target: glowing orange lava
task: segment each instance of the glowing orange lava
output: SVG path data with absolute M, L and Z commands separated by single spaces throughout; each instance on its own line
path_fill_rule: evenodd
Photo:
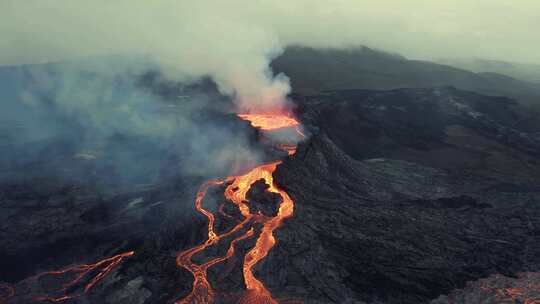
M 222 181 L 213 180 L 203 184 L 197 194 L 195 203 L 196 209 L 208 219 L 208 234 L 207 239 L 204 243 L 179 253 L 177 257 L 177 265 L 190 271 L 194 277 L 193 287 L 190 294 L 175 303 L 214 303 L 214 292 L 206 277 L 208 268 L 226 260 L 234 254 L 234 244 L 254 234 L 254 228 L 250 228 L 247 232 L 234 239 L 231 243 L 227 255 L 223 257 L 215 258 L 201 265 L 196 264 L 192 262 L 192 257 L 206 248 L 239 231 L 248 223 L 259 223 L 263 225 L 255 245 L 245 256 L 243 270 L 245 284 L 248 291 L 245 295 L 251 295 L 250 297 L 267 299 L 271 303 L 277 303 L 272 297 L 270 293 L 259 280 L 254 277 L 252 269 L 258 262 L 266 256 L 271 248 L 275 245 L 276 241 L 272 232 L 279 227 L 285 218 L 291 217 L 293 213 L 294 203 L 287 193 L 276 186 L 272 175 L 280 161 L 272 162 L 255 168 L 243 175 L 229 177 Z M 209 187 L 213 185 L 220 185 L 226 182 L 231 182 L 226 188 L 224 192 L 225 197 L 237 206 L 244 219 L 230 230 L 222 234 L 214 233 L 214 226 L 215 218 L 212 213 L 202 207 L 202 201 Z M 257 213 L 251 213 L 248 205 L 247 194 L 253 184 L 262 178 L 268 186 L 267 191 L 278 194 L 282 200 L 276 216 L 270 217 Z
M 264 225 L 255 245 L 244 257 L 244 264 L 243 268 L 244 280 L 247 289 L 254 297 L 261 298 L 272 299 L 270 292 L 265 288 L 264 284 L 253 276 L 252 269 L 259 261 L 265 258 L 271 248 L 275 245 L 276 241 L 272 232 L 280 226 L 283 220 L 292 216 L 294 207 L 294 203 L 287 193 L 276 186 L 272 175 L 281 161 L 259 166 L 246 174 L 235 178 L 232 184 L 228 186 L 225 192 L 225 196 L 239 206 L 240 210 L 244 214 L 241 206 L 246 199 L 247 192 L 256 181 L 263 179 L 269 187 L 267 191 L 278 194 L 282 200 L 276 216 L 271 218 L 263 217 L 258 217 L 257 220 Z M 249 212 L 249 208 L 245 211 Z
M 92 264 L 84 264 L 71 266 L 60 270 L 43 272 L 23 280 L 30 283 L 36 283 L 45 277 L 58 277 L 59 280 L 65 281 L 59 289 L 52 290 L 50 293 L 55 295 L 46 295 L 34 296 L 33 301 L 61 302 L 79 297 L 86 293 L 90 292 L 93 287 L 101 281 L 126 258 L 134 255 L 134 251 L 128 251 L 97 262 Z M 14 287 L 8 284 L 0 284 L 0 304 L 4 303 L 15 296 L 16 292 Z M 73 293 L 79 286 L 84 286 L 81 292 Z M 88 283 L 83 283 L 85 281 Z
M 291 156 L 295 154 L 297 150 L 297 146 L 296 145 L 286 144 L 277 144 L 276 147 L 281 150 L 287 152 L 288 155 Z
M 86 276 L 90 276 L 92 272 L 97 271 L 97 274 L 91 277 L 90 281 L 84 285 L 84 293 L 88 292 L 98 283 L 102 280 L 117 266 L 126 258 L 134 255 L 133 250 L 128 252 L 122 253 L 109 258 L 105 259 L 93 264 L 84 264 L 72 266 L 61 270 L 45 272 L 39 274 L 29 279 L 36 281 L 46 276 L 63 276 L 74 275 L 75 277 L 62 285 L 62 288 L 54 292 L 61 292 L 65 295 L 57 296 L 47 296 L 49 295 L 35 297 L 35 301 L 42 301 L 59 302 L 78 297 L 82 295 L 82 293 L 73 294 L 71 295 L 67 294 L 67 291 L 82 281 Z
M 93 264 L 86 264 L 76 265 L 59 270 L 43 272 L 26 279 L 26 282 L 36 282 L 45 277 L 60 277 L 60 280 L 66 281 L 60 288 L 51 291 L 54 295 L 44 295 L 36 296 L 32 298 L 35 301 L 61 302 L 80 297 L 85 293 L 88 293 L 97 284 L 102 280 L 121 263 L 126 258 L 136 254 L 132 251 L 128 251 L 100 261 Z M 0 284 L 0 304 L 3 304 L 15 296 L 15 287 L 8 284 Z M 84 286 L 81 292 L 69 294 L 79 287 L 77 286 Z M 85 280 L 87 283 L 83 283 Z
M 272 175 L 281 161 L 277 161 L 261 165 L 242 175 L 228 177 L 222 181 L 212 180 L 203 184 L 197 194 L 195 202 L 196 209 L 208 219 L 208 236 L 204 243 L 179 253 L 177 257 L 177 265 L 190 271 L 194 277 L 192 290 L 187 296 L 176 302 L 177 304 L 200 303 L 214 303 L 215 293 L 207 279 L 207 272 L 208 268 L 230 258 L 234 253 L 234 246 L 237 242 L 256 234 L 253 224 L 257 223 L 261 225 L 257 239 L 253 248 L 246 253 L 243 260 L 243 274 L 246 291 L 240 299 L 238 303 L 270 303 L 274 304 L 278 303 L 263 283 L 254 276 L 253 269 L 268 253 L 276 243 L 274 231 L 279 228 L 285 219 L 292 217 L 294 208 L 294 202 L 287 193 L 276 185 Z M 214 230 L 215 215 L 202 207 L 202 201 L 209 187 L 228 184 L 224 191 L 224 196 L 237 207 L 243 219 L 230 230 L 222 234 L 217 234 Z M 266 191 L 280 195 L 281 201 L 276 216 L 270 216 L 250 211 L 247 195 L 253 184 L 262 179 L 268 187 Z M 252 126 L 268 131 L 291 127 L 299 127 L 299 122 L 295 119 L 285 115 L 255 114 L 239 114 L 240 118 L 250 121 Z M 198 253 L 226 238 L 242 230 L 248 224 L 252 226 L 248 231 L 232 240 L 226 255 L 222 257 L 215 258 L 201 265 L 193 263 L 192 257 Z M 292 156 L 296 150 L 296 145 L 283 145 L 282 147 Z M 223 212 L 223 204 L 218 209 L 218 213 L 227 218 L 231 217 Z
M 253 127 L 266 131 L 271 131 L 286 128 L 299 126 L 300 124 L 296 119 L 286 114 L 237 114 L 243 120 L 249 121 Z

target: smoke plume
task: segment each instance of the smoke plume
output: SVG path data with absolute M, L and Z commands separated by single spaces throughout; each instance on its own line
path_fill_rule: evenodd
M 427 1 L 420 0 L 402 1 L 391 0 L 375 1 L 340 0 L 330 1 L 297 0 L 293 1 L 252 1 L 238 0 L 222 1 L 200 0 L 195 1 L 175 0 L 95 0 L 91 1 L 73 0 L 2 0 L 0 6 L 0 65 L 63 60 L 69 58 L 109 54 L 145 55 L 156 61 L 171 79 L 191 80 L 204 76 L 212 76 L 223 93 L 233 96 L 241 108 L 252 108 L 282 105 L 289 90 L 288 78 L 283 75 L 274 76 L 268 66 L 269 61 L 280 53 L 285 46 L 294 44 L 317 47 L 345 47 L 360 44 L 402 53 L 417 58 L 469 56 L 498 59 L 540 62 L 539 43 L 529 29 L 540 27 L 540 5 L 538 1 L 521 1 L 515 3 L 501 0 L 467 1 L 463 0 Z M 504 20 L 510 20 L 512 26 L 508 26 Z
M 0 0 L 0 150 L 0 173 L 5 166 L 11 173 L 32 167 L 39 172 L 46 172 L 36 163 L 46 163 L 55 170 L 73 155 L 85 172 L 77 176 L 113 176 L 112 171 L 136 182 L 151 182 L 162 166 L 172 171 L 194 175 L 221 176 L 231 164 L 239 168 L 262 157 L 249 147 L 249 134 L 244 134 L 232 124 L 203 117 L 200 110 L 210 104 L 215 105 L 215 98 L 192 92 L 175 96 L 184 89 L 173 90 L 173 97 L 141 90 L 139 79 L 149 70 L 158 71 L 162 81 L 186 85 L 210 78 L 217 84 L 218 90 L 236 103 L 236 107 L 227 106 L 229 112 L 265 109 L 286 106 L 290 85 L 286 75 L 276 75 L 268 66 L 287 46 L 296 45 L 319 48 L 346 48 L 361 45 L 397 52 L 413 58 L 464 57 L 540 62 L 540 42 L 529 29 L 540 27 L 540 1 L 477 0 L 408 1 L 386 0 L 339 0 L 329 1 L 301 0 L 287 1 L 265 0 L 250 1 L 242 0 L 217 1 L 211 0 Z M 181 157 L 179 168 L 168 166 L 168 160 Z M 55 63 L 51 64 L 18 66 L 18 64 Z

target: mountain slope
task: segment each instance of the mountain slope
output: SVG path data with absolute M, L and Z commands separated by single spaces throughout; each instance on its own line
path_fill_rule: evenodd
M 441 59 L 436 61 L 439 63 L 452 66 L 463 69 L 469 70 L 478 73 L 493 73 L 504 74 L 520 80 L 538 83 L 540 83 L 540 65 L 519 63 L 492 60 L 474 59 L 452 59 Z
M 284 72 L 291 80 L 294 91 L 299 92 L 313 92 L 325 90 L 350 89 L 370 89 L 385 90 L 399 88 L 419 88 L 445 86 L 451 86 L 488 95 L 505 96 L 516 99 L 525 104 L 540 104 L 540 85 L 526 82 L 496 74 L 480 74 L 444 65 L 424 61 L 410 60 L 403 57 L 366 48 L 350 50 L 340 50 L 330 49 L 322 50 L 300 47 L 290 47 L 279 57 L 272 62 L 272 66 L 275 72 Z

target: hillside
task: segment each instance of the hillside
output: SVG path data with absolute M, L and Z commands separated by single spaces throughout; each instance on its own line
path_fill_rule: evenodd
M 285 73 L 291 80 L 294 91 L 299 92 L 314 92 L 328 90 L 353 89 L 365 89 L 386 90 L 400 88 L 424 88 L 446 86 L 451 86 L 461 89 L 488 95 L 505 96 L 516 99 L 524 104 L 539 106 L 540 102 L 540 85 L 515 79 L 511 77 L 492 73 L 476 73 L 448 66 L 425 61 L 409 60 L 401 56 L 386 53 L 364 47 L 352 50 L 341 50 L 327 49 L 323 50 L 301 47 L 290 47 L 279 57 L 272 62 L 272 67 L 276 73 Z
M 476 59 L 455 59 L 447 58 L 437 60 L 438 63 L 452 66 L 463 69 L 469 70 L 478 73 L 493 73 L 504 74 L 520 80 L 540 83 L 540 65 L 510 62 L 494 60 Z

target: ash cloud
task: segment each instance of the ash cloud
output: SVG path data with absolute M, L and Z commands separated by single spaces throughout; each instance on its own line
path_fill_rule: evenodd
M 221 113 L 286 105 L 290 86 L 286 75 L 274 75 L 268 63 L 290 45 L 324 48 L 346 48 L 362 45 L 398 52 L 410 57 L 422 59 L 445 57 L 477 57 L 518 61 L 540 62 L 539 40 L 525 33 L 540 26 L 540 3 L 536 1 L 509 2 L 500 0 L 396 1 L 388 0 L 284 1 L 262 1 L 100 0 L 2 0 L 0 4 L 0 51 L 2 108 L 0 132 L 2 137 L 3 165 L 13 169 L 28 166 L 30 160 L 45 160 L 57 150 L 80 159 L 111 159 L 107 162 L 123 178 L 147 181 L 158 175 L 155 171 L 174 150 L 183 155 L 181 171 L 193 174 L 220 176 L 229 164 L 255 162 L 261 156 L 249 148 L 249 136 L 230 126 L 200 117 L 201 110 L 209 105 L 220 108 L 221 95 L 196 94 L 181 102 L 178 98 L 141 90 L 136 78 L 150 70 L 158 70 L 163 80 L 188 85 L 209 78 L 216 83 L 219 92 L 235 101 L 237 110 L 229 104 L 216 111 Z M 109 175 L 109 165 L 103 165 L 100 175 Z M 15 65 L 49 63 L 42 66 L 17 66 Z
M 0 99 L 2 103 L 0 114 L 0 180 L 10 183 L 38 178 L 57 178 L 63 181 L 95 185 L 106 190 L 157 182 L 160 178 L 183 177 L 206 178 L 223 176 L 231 172 L 241 162 L 247 165 L 258 162 L 260 155 L 251 145 L 248 127 L 243 127 L 233 115 L 224 110 L 231 107 L 230 99 L 220 95 L 210 82 L 192 83 L 188 85 L 166 82 L 155 67 L 142 58 L 97 57 L 62 63 L 0 67 Z
M 414 58 L 476 57 L 540 63 L 540 56 L 537 51 L 540 43 L 529 29 L 540 27 L 540 3 L 536 1 L 511 2 L 500 0 L 485 0 L 471 1 L 461 0 L 427 1 L 421 0 L 401 1 L 393 0 L 373 1 L 340 0 L 332 1 L 249 1 L 233 0 L 229 1 L 119 0 L 74 1 L 70 0 L 5 0 L 0 3 L 0 64 L 14 64 L 62 60 L 75 57 L 109 54 L 144 54 L 157 61 L 169 78 L 179 80 L 191 80 L 204 76 L 212 76 L 223 93 L 233 96 L 241 108 L 269 107 L 282 104 L 290 86 L 285 75 L 274 76 L 268 66 L 270 60 L 280 54 L 285 46 L 294 45 L 341 48 L 362 45 L 398 52 Z

